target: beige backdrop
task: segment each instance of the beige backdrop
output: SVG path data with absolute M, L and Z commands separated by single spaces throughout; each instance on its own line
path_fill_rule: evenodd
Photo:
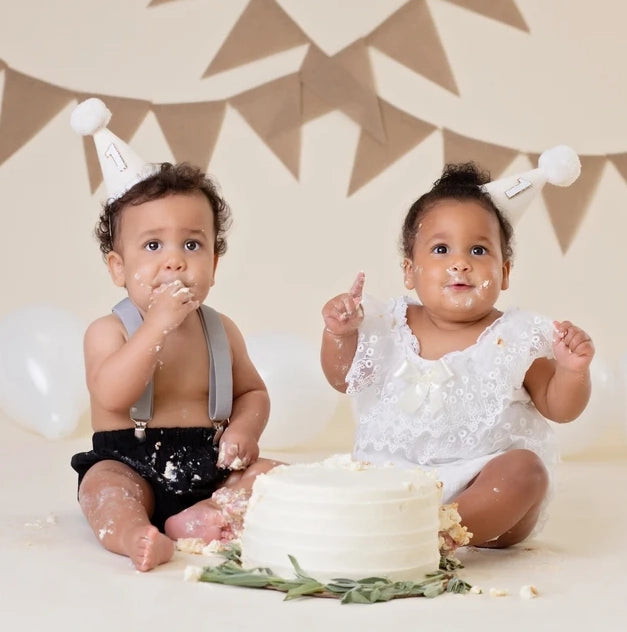
M 403 292 L 397 247 L 400 222 L 408 205 L 439 175 L 443 162 L 443 130 L 515 150 L 517 157 L 506 172 L 529 169 L 528 155 L 562 142 L 587 157 L 627 153 L 627 93 L 624 77 L 626 6 L 618 0 L 597 0 L 593 6 L 582 0 L 515 0 L 528 32 L 441 0 L 426 0 L 459 95 L 369 47 L 377 97 L 435 128 L 424 141 L 351 195 L 347 195 L 361 131 L 359 123 L 338 108 L 303 125 L 298 179 L 256 134 L 238 109 L 228 104 L 209 166 L 234 210 L 228 253 L 219 265 L 217 283 L 208 301 L 237 321 L 246 336 L 285 331 L 316 343 L 321 329 L 320 308 L 327 298 L 348 288 L 358 269 L 367 272 L 367 291 L 384 298 Z M 203 79 L 203 74 L 248 3 L 244 0 L 170 0 L 149 8 L 150 0 L 0 0 L 0 59 L 13 71 L 74 92 L 130 98 L 164 104 L 227 99 L 280 77 L 298 72 L 308 50 L 308 43 Z M 86 323 L 107 311 L 122 295 L 110 282 L 91 233 L 104 192 L 102 186 L 91 194 L 82 142 L 68 127 L 73 100 L 0 167 L 1 212 L 0 253 L 3 290 L 0 296 L 0 316 L 33 302 L 62 306 Z M 591 333 L 598 349 L 597 371 L 605 401 L 594 409 L 601 432 L 588 434 L 591 449 L 625 442 L 624 378 L 620 368 L 627 355 L 624 242 L 627 229 L 627 186 L 616 167 L 604 159 L 579 228 L 563 254 L 543 200 L 539 198 L 516 224 L 516 256 L 511 289 L 502 295 L 501 307 L 517 305 L 578 323 Z M 279 4 L 326 56 L 331 56 L 370 33 L 404 4 L 404 0 L 279 0 Z M 132 139 L 133 146 L 148 160 L 171 160 L 174 156 L 152 111 Z M 350 412 L 344 401 L 334 418 L 335 431 L 345 442 L 350 435 Z M 0 72 L 0 90 L 7 74 Z

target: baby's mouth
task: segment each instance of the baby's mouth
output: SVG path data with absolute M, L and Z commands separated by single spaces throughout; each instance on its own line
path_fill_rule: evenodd
M 458 278 L 457 279 L 453 279 L 448 283 L 447 283 L 446 287 L 455 290 L 459 290 L 470 289 L 475 287 L 464 279 Z
M 179 278 L 174 278 L 172 279 L 156 280 L 153 286 L 155 289 L 162 286 L 170 286 L 175 289 L 178 287 L 182 288 L 183 287 L 190 287 L 186 282 Z

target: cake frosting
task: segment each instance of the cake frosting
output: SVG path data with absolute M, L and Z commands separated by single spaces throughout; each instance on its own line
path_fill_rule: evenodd
M 386 577 L 393 581 L 420 581 L 427 573 L 437 570 L 440 558 L 438 539 L 441 486 L 434 476 L 421 470 L 371 465 L 351 460 L 349 455 L 339 455 L 318 463 L 281 465 L 256 478 L 245 517 L 241 538 L 242 564 L 245 568 L 266 567 L 283 578 L 293 578 L 295 573 L 288 556 L 293 556 L 305 573 L 321 581 L 342 577 L 357 579 L 372 576 Z

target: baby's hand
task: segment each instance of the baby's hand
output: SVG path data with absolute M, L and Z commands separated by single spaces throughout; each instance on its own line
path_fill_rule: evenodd
M 145 320 L 149 322 L 158 323 L 162 331 L 166 334 L 179 326 L 188 315 L 199 307 L 199 301 L 195 300 L 190 289 L 178 279 L 169 283 L 160 285 L 152 291 Z
M 570 321 L 554 321 L 554 325 L 556 330 L 554 340 L 553 349 L 557 364 L 565 368 L 574 371 L 580 371 L 585 370 L 589 367 L 595 352 L 594 346 L 590 338 L 586 332 L 572 324 Z
M 360 272 L 348 293 L 341 294 L 328 301 L 324 306 L 322 312 L 326 330 L 330 333 L 336 336 L 345 336 L 357 330 L 364 317 L 363 310 L 361 306 L 363 290 L 365 282 L 365 274 Z
M 220 468 L 235 470 L 243 470 L 258 459 L 259 453 L 258 443 L 252 437 L 238 432 L 230 427 L 225 431 L 220 440 L 217 464 Z

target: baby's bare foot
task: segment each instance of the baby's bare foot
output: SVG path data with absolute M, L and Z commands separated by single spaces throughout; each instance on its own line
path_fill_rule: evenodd
M 221 538 L 223 529 L 226 525 L 226 521 L 219 507 L 212 500 L 204 500 L 167 519 L 165 523 L 165 532 L 173 541 L 182 538 L 199 538 L 208 543 Z
M 135 567 L 140 571 L 148 571 L 168 561 L 172 558 L 174 551 L 174 543 L 170 538 L 163 534 L 154 525 L 143 525 L 132 532 L 129 536 L 128 554 Z

